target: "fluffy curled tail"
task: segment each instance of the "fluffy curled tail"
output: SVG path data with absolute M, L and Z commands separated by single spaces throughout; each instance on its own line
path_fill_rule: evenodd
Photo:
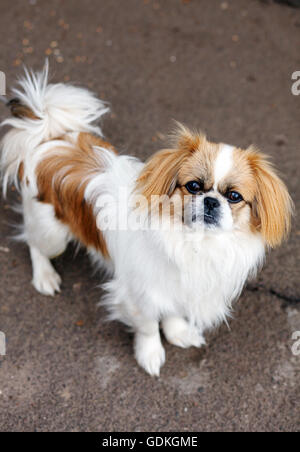
M 25 76 L 19 80 L 18 87 L 12 90 L 14 98 L 6 104 L 10 109 L 13 117 L 3 121 L 1 126 L 9 125 L 13 128 L 6 134 L 1 143 L 1 153 L 0 164 L 4 196 L 9 183 L 17 183 L 19 167 L 22 162 L 31 155 L 39 144 L 48 140 L 60 137 L 68 132 L 88 132 L 103 136 L 100 127 L 96 124 L 102 116 L 109 110 L 101 100 L 97 99 L 95 95 L 86 89 L 62 83 L 52 84 L 48 82 L 48 61 L 42 71 L 34 73 L 25 69 Z

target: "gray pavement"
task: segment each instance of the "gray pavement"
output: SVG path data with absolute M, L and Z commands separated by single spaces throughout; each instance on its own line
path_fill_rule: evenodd
M 300 389 L 299 381 L 300 357 L 292 354 L 292 333 L 300 329 L 300 291 L 299 272 L 300 228 L 299 217 L 295 218 L 290 241 L 268 256 L 267 262 L 257 281 L 247 287 L 237 305 L 229 329 L 224 325 L 207 337 L 208 346 L 202 349 L 182 350 L 166 344 L 167 360 L 159 379 L 152 379 L 137 367 L 132 354 L 132 336 L 118 323 L 105 323 L 105 311 L 96 307 L 102 292 L 97 286 L 105 278 L 94 275 L 84 251 L 75 256 L 73 248 L 54 262 L 63 279 L 62 293 L 53 299 L 37 294 L 30 284 L 31 270 L 28 252 L 25 245 L 11 241 L 12 226 L 19 218 L 7 206 L 19 196 L 11 190 L 9 200 L 0 202 L 0 328 L 7 336 L 7 356 L 0 358 L 0 431 L 295 431 L 300 429 L 299 409 Z M 21 72 L 22 62 L 37 70 L 48 54 L 54 81 L 70 81 L 90 87 L 111 104 L 112 112 L 104 123 L 105 136 L 122 152 L 145 158 L 162 146 L 161 140 L 176 118 L 192 127 L 202 127 L 211 139 L 244 146 L 254 143 L 272 157 L 288 185 L 298 211 L 299 205 L 300 97 L 291 94 L 291 74 L 300 68 L 300 10 L 269 2 L 242 0 L 221 1 L 217 0 L 123 0 L 48 1 L 0 0 L 0 69 L 6 73 L 8 87 Z M 1 104 L 0 116 L 3 120 L 6 112 Z

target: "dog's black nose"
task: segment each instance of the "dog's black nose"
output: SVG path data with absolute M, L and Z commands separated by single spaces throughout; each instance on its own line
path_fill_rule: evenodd
M 220 207 L 220 202 L 215 198 L 211 197 L 207 197 L 204 199 L 205 213 L 209 213 L 213 211 L 219 207 Z

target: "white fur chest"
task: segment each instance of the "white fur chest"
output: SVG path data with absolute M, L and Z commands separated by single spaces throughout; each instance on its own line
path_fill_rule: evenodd
M 159 320 L 173 315 L 187 318 L 192 323 L 202 330 L 212 327 L 224 320 L 230 311 L 232 301 L 238 297 L 248 277 L 255 273 L 262 263 L 264 256 L 264 245 L 259 235 L 249 234 L 238 231 L 211 233 L 204 231 L 199 232 L 183 230 L 159 230 L 141 229 L 133 230 L 126 228 L 122 230 L 106 230 L 104 234 L 114 266 L 114 279 L 105 286 L 109 293 L 105 301 L 113 317 L 131 325 L 133 315 L 142 314 L 146 318 Z M 96 195 L 99 189 L 101 200 L 104 192 L 110 191 L 117 179 L 120 185 L 127 187 L 127 193 L 130 197 L 136 175 L 141 165 L 134 161 L 120 160 L 120 168 L 116 165 L 107 174 L 98 176 L 92 188 L 96 187 Z M 115 212 L 120 210 L 120 200 L 117 200 L 102 210 L 103 217 L 115 218 Z M 123 202 L 127 207 L 130 203 L 128 197 Z M 102 229 L 101 221 L 97 224 Z M 127 170 L 123 171 L 125 162 Z
M 229 234 L 205 235 L 201 234 L 197 238 L 194 232 L 190 237 L 180 233 L 170 233 L 163 239 L 169 260 L 165 262 L 166 267 L 159 270 L 165 276 L 163 282 L 165 295 L 171 303 L 176 314 L 183 315 L 191 322 L 202 330 L 212 327 L 223 321 L 230 312 L 231 304 L 239 295 L 248 277 L 256 273 L 257 268 L 261 265 L 264 255 L 264 247 L 259 237 L 250 237 L 237 232 Z

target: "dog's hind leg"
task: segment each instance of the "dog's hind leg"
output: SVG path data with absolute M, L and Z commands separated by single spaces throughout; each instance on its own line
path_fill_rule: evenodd
M 50 259 L 62 254 L 71 238 L 68 227 L 61 223 L 55 216 L 53 206 L 49 204 L 45 204 L 38 201 L 27 193 L 23 193 L 23 202 L 24 230 L 22 237 L 27 243 L 30 249 L 33 271 L 33 277 L 32 282 L 37 291 L 45 295 L 54 296 L 55 292 L 60 292 L 61 279 L 50 262 Z

